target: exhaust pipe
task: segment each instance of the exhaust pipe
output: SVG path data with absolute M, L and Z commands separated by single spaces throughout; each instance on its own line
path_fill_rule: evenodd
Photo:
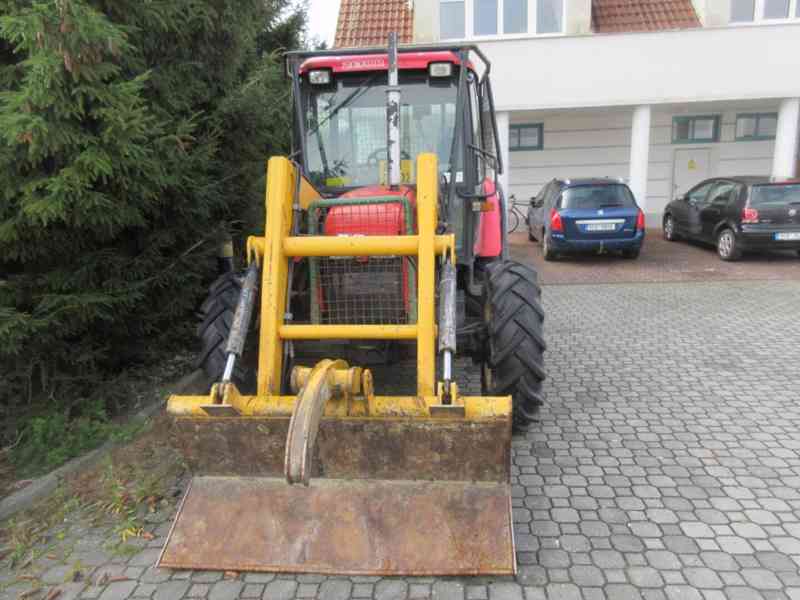
M 393 32 L 389 34 L 388 51 L 388 76 L 387 99 L 387 181 L 391 189 L 397 189 L 401 182 L 400 115 L 401 100 L 398 79 L 397 33 Z

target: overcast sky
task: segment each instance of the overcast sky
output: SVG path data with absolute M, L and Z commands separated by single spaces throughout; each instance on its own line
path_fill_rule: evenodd
M 328 42 L 328 46 L 332 45 L 335 33 L 338 15 L 340 0 L 310 0 L 309 7 L 309 38 L 317 37 Z

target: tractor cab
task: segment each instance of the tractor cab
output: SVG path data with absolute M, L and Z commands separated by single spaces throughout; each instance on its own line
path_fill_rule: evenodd
M 456 233 L 458 264 L 471 267 L 475 256 L 499 256 L 502 246 L 502 198 L 497 185 L 497 175 L 501 171 L 489 73 L 491 64 L 475 46 L 408 47 L 398 49 L 394 84 L 386 50 L 346 50 L 287 54 L 287 70 L 292 78 L 294 94 L 294 147 L 308 179 L 325 197 L 365 197 L 392 194 L 407 196 L 413 202 L 417 176 L 415 169 L 417 157 L 424 153 L 437 154 L 440 185 L 440 219 L 443 230 Z M 397 94 L 399 110 L 395 119 L 389 116 L 387 105 L 391 93 Z M 388 141 L 394 134 L 399 141 L 392 155 Z M 397 181 L 390 179 L 393 165 L 399 166 Z

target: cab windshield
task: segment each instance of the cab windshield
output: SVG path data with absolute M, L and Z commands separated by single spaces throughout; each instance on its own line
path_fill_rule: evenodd
M 306 154 L 307 172 L 312 183 L 321 188 L 359 187 L 386 183 L 387 124 L 386 120 L 387 72 L 336 75 L 332 84 L 325 86 L 313 86 L 304 81 Z M 417 177 L 414 171 L 417 155 L 426 152 L 437 153 L 439 161 L 439 173 L 450 172 L 450 155 L 454 132 L 458 76 L 431 79 L 426 72 L 400 71 L 399 78 L 401 93 L 401 177 L 403 183 L 414 183 Z

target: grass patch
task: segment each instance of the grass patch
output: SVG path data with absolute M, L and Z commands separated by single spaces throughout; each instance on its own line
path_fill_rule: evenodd
M 143 421 L 130 418 L 133 413 L 162 399 L 164 395 L 163 387 L 191 370 L 191 357 L 179 355 L 152 365 L 133 367 L 97 388 L 90 397 L 67 398 L 63 399 L 51 398 L 35 403 L 26 411 L 13 415 L 14 425 L 12 440 L 16 440 L 0 458 L 0 482 L 3 488 L 13 485 L 13 479 L 24 479 L 36 477 L 52 470 L 72 459 L 98 447 L 108 440 L 122 443 L 131 441 L 141 430 Z M 0 489 L 0 494 L 10 490 Z
M 149 523 L 148 515 L 161 511 L 170 511 L 179 499 L 174 492 L 176 482 L 185 470 L 181 455 L 170 445 L 169 420 L 160 414 L 134 430 L 125 430 L 124 435 L 129 437 L 128 443 L 118 446 L 100 463 L 82 472 L 67 478 L 51 496 L 34 507 L 0 525 L 0 560 L 21 573 L 42 556 L 59 556 L 66 560 L 75 541 L 70 535 L 70 528 L 74 523 L 87 522 L 110 531 L 105 547 L 111 553 L 118 555 L 134 554 L 141 549 L 141 544 L 130 543 L 136 538 L 153 539 L 152 529 L 157 525 Z

